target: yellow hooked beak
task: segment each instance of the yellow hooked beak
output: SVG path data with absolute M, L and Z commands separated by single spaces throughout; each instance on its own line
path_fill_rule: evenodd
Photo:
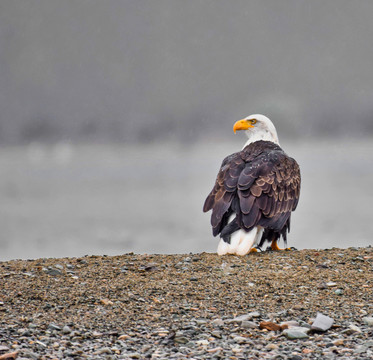
M 238 121 L 234 124 L 233 129 L 234 133 L 239 130 L 248 130 L 250 128 L 254 128 L 254 126 L 252 124 L 253 121 L 251 120 L 243 119 Z

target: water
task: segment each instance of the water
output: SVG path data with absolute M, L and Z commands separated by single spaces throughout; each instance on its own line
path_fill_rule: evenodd
M 156 253 L 216 252 L 218 239 L 212 237 L 208 214 L 202 212 L 203 201 L 212 187 L 222 159 L 228 154 L 240 149 L 242 139 L 237 138 L 235 143 L 210 142 L 206 144 L 189 145 L 169 144 L 141 146 L 93 145 L 78 145 L 60 144 L 48 146 L 38 144 L 22 147 L 8 147 L 0 150 L 0 260 L 24 258 L 79 256 L 91 254 Z M 322 248 L 372 245 L 373 221 L 371 206 L 373 199 L 373 140 L 367 139 L 358 141 L 337 140 L 299 143 L 281 142 L 284 149 L 300 163 L 302 174 L 302 191 L 298 208 L 293 215 L 288 245 L 298 248 Z

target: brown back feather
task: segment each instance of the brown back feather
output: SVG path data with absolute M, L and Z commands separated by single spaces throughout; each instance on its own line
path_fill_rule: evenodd
M 286 232 L 285 228 L 289 222 L 290 214 L 297 206 L 299 198 L 301 179 L 299 166 L 295 160 L 287 156 L 279 146 L 269 141 L 258 141 L 249 145 L 242 150 L 225 158 L 218 173 L 215 185 L 207 197 L 203 208 L 204 212 L 212 210 L 211 222 L 214 236 L 220 233 L 227 224 L 231 214 L 236 214 L 236 220 L 241 228 L 247 231 L 258 225 L 282 233 Z

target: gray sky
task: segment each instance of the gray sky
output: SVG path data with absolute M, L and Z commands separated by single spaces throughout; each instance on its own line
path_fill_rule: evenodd
M 373 132 L 373 21 L 373 2 L 338 0 L 319 1 L 285 0 L 280 1 L 172 0 L 145 1 L 141 0 L 1 0 L 0 6 L 0 142 L 17 143 L 38 140 L 148 141 L 162 139 L 186 141 L 230 133 L 233 121 L 252 113 L 262 112 L 272 118 L 282 137 L 332 136 L 334 128 L 338 135 L 357 136 Z

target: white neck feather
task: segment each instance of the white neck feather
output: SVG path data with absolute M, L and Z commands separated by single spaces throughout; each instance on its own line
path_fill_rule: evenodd
M 262 140 L 265 141 L 270 141 L 275 143 L 278 145 L 280 145 L 278 140 L 277 133 L 274 134 L 267 130 L 268 131 L 253 132 L 255 131 L 247 131 L 247 133 L 248 139 L 243 147 L 244 148 L 248 145 L 254 142 Z

